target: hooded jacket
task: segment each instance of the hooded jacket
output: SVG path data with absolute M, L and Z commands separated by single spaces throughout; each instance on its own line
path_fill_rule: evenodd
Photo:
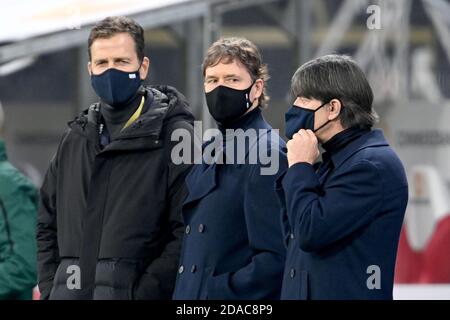
M 171 150 L 175 143 L 171 141 L 171 133 L 177 129 L 185 129 L 191 134 L 193 130 L 193 118 L 185 98 L 173 88 L 164 86 L 145 87 L 145 112 L 131 125 L 123 130 L 106 144 L 102 143 L 103 123 L 97 105 L 91 107 L 70 123 L 47 172 L 42 188 L 37 233 L 38 246 L 39 286 L 42 299 L 170 299 L 174 286 L 183 229 L 181 205 L 187 193 L 184 180 L 191 166 L 187 164 L 175 165 L 171 160 Z

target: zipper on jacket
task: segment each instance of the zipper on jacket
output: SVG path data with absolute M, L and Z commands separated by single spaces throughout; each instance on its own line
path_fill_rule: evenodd
M 4 220 L 5 222 L 5 227 L 7 235 L 7 240 L 10 246 L 10 253 L 14 252 L 13 251 L 13 241 L 12 241 L 10 229 L 8 221 L 7 212 L 3 201 L 0 197 L 0 210 L 2 211 Z

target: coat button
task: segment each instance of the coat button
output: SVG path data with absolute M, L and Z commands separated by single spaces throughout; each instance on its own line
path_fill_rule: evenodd
M 293 267 L 290 271 L 290 277 L 293 278 L 294 278 L 296 273 L 294 268 Z
M 198 228 L 198 231 L 201 233 L 203 233 L 205 228 L 206 227 L 202 224 L 200 224 Z
M 295 239 L 293 238 L 295 238 L 293 233 L 290 234 L 290 239 L 293 240 Z
M 186 234 L 190 234 L 191 227 L 189 226 L 191 225 L 187 225 L 185 231 Z
M 197 269 L 196 265 L 194 265 L 196 264 L 192 265 L 191 269 L 191 273 L 195 273 Z
M 178 270 L 178 273 L 181 274 L 182 274 L 184 270 L 184 266 L 182 265 L 181 265 Z

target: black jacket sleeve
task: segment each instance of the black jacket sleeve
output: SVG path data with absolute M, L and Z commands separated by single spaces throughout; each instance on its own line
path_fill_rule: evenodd
M 56 208 L 57 186 L 57 170 L 58 166 L 57 161 L 61 146 L 69 133 L 68 130 L 63 136 L 55 156 L 51 161 L 42 186 L 40 190 L 40 196 L 36 235 L 37 237 L 38 265 L 38 285 L 42 300 L 48 299 L 51 291 L 54 277 L 60 261 L 57 237 L 57 215 Z
M 187 188 L 184 180 L 192 167 L 192 163 L 182 164 L 174 164 L 171 160 L 171 151 L 173 147 L 177 142 L 171 141 L 171 133 L 176 129 L 183 129 L 189 132 L 192 144 L 194 138 L 193 131 L 193 127 L 188 121 L 178 121 L 168 127 L 166 131 L 168 133 L 165 139 L 165 143 L 168 160 L 168 179 L 167 186 L 168 190 L 167 205 L 167 213 L 169 221 L 168 240 L 162 253 L 159 257 L 152 261 L 134 287 L 133 293 L 133 299 L 171 299 L 175 284 L 177 268 L 179 260 L 184 229 L 184 225 L 182 215 L 182 205 L 187 195 Z

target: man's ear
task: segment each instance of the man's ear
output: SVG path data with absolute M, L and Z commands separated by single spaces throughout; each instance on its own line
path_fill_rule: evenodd
M 253 100 L 256 100 L 260 98 L 263 92 L 264 86 L 265 85 L 263 80 L 261 79 L 257 79 L 255 82 L 253 89 L 254 91 L 254 96 Z
M 141 80 L 145 80 L 146 79 L 149 72 L 150 66 L 150 60 L 148 57 L 144 57 L 140 68 L 139 71 L 140 76 Z
M 338 99 L 332 99 L 329 104 L 330 105 L 329 109 L 330 113 L 328 117 L 328 120 L 332 121 L 339 117 L 339 115 L 341 111 L 342 105 L 340 100 Z
M 87 63 L 88 74 L 91 76 L 92 76 L 92 65 L 90 61 Z

